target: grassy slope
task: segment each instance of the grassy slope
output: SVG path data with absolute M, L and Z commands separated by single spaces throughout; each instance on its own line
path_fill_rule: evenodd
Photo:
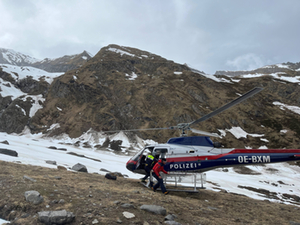
M 215 192 L 207 190 L 201 190 L 200 193 L 185 193 L 173 192 L 166 196 L 163 195 L 159 192 L 154 193 L 140 184 L 135 180 L 118 177 L 116 181 L 104 179 L 104 176 L 96 174 L 78 173 L 64 170 L 44 168 L 0 161 L 0 217 L 9 220 L 13 220 L 19 218 L 12 224 L 39 224 L 37 217 L 37 212 L 42 211 L 66 210 L 74 213 L 77 219 L 71 224 L 91 224 L 94 219 L 98 220 L 100 224 L 118 224 L 117 220 L 120 219 L 123 224 L 162 224 L 164 220 L 164 216 L 154 214 L 140 210 L 140 206 L 144 204 L 152 204 L 161 206 L 166 208 L 168 214 L 173 213 L 177 215 L 176 221 L 184 224 L 288 224 L 292 221 L 300 223 L 300 207 L 255 200 L 247 197 L 225 192 Z M 25 201 L 24 191 L 35 190 L 41 193 L 44 198 L 44 202 L 38 205 L 34 205 Z M 126 219 L 122 214 L 125 210 L 134 214 L 136 218 Z M 134 208 L 124 208 L 120 206 L 124 203 L 134 204 Z M 65 204 L 52 203 L 53 200 L 59 200 L 64 198 Z M 24 175 L 34 178 L 36 182 L 24 179 Z

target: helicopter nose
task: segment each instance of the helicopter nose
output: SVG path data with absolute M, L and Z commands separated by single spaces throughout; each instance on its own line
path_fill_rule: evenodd
M 127 162 L 126 167 L 128 170 L 133 171 L 135 170 L 136 162 L 135 161 L 131 161 L 131 160 Z

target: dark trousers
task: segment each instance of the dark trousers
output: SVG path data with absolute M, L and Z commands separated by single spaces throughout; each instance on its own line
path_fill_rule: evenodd
M 149 177 L 150 177 L 151 168 L 147 167 L 145 167 L 146 175 L 141 179 L 145 180 Z M 153 187 L 153 182 L 150 178 L 149 183 L 150 187 Z
M 145 169 L 146 175 L 141 179 L 146 180 L 150 175 L 151 168 L 147 167 L 145 167 Z
M 153 188 L 154 188 L 155 191 L 160 185 L 160 187 L 162 192 L 165 193 L 167 191 L 164 185 L 163 179 L 159 178 L 154 172 L 152 174 L 157 180 L 158 181 Z

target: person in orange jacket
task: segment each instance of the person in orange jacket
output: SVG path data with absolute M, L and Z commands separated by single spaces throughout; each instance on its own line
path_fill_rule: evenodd
M 157 162 L 153 168 L 153 172 L 155 172 L 151 174 L 156 178 L 158 182 L 152 187 L 153 191 L 157 191 L 155 190 L 160 186 L 162 192 L 166 195 L 169 193 L 166 189 L 164 185 L 163 179 L 162 178 L 159 173 L 161 171 L 166 174 L 168 174 L 170 173 L 164 170 L 164 166 L 166 163 L 167 162 L 165 158 L 162 158 Z

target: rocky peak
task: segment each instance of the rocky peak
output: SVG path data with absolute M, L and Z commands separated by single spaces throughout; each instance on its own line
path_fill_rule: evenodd
M 3 64 L 8 64 L 20 66 L 28 66 L 40 60 L 37 59 L 32 57 L 10 49 L 0 48 L 0 63 Z
M 48 72 L 65 72 L 69 70 L 75 69 L 80 67 L 93 57 L 93 56 L 86 51 L 81 52 L 83 53 L 72 55 L 65 55 L 65 56 L 53 59 L 46 58 L 43 60 L 35 63 L 31 66 L 41 69 L 42 69 Z

